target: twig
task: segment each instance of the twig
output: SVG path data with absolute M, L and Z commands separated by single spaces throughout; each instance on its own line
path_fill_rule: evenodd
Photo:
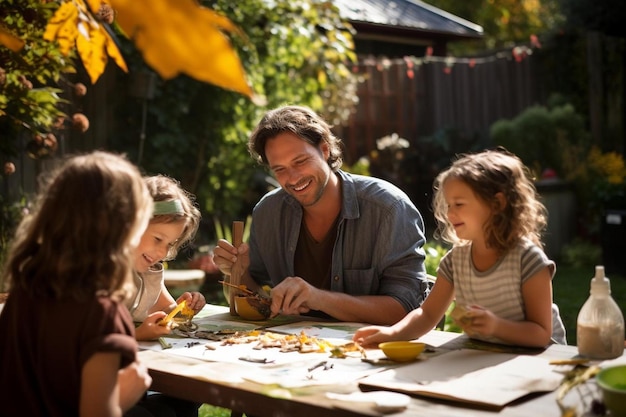
M 221 280 L 217 282 L 220 283 L 223 285 L 231 287 L 236 289 L 245 294 L 250 295 L 256 295 L 253 291 L 246 289 L 248 288 L 243 288 L 237 285 L 234 285 L 225 281 Z

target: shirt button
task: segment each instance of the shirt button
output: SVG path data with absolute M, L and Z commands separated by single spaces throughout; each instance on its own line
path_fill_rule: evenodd
M 340 278 L 338 277 L 340 276 L 334 276 L 334 278 L 333 278 L 335 282 L 338 282 Z

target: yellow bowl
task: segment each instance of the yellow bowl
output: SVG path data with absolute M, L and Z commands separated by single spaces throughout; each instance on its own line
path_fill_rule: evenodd
M 611 416 L 620 417 L 626 417 L 626 365 L 618 365 L 602 369 L 596 376 L 596 380 L 602 391 L 604 403 Z
M 235 311 L 238 315 L 244 319 L 249 320 L 264 320 L 268 318 L 271 312 L 269 306 L 259 309 L 250 303 L 250 297 L 246 296 L 238 296 L 240 295 L 234 297 Z M 259 304 L 257 302 L 255 305 Z
M 425 343 L 421 343 L 406 341 L 394 341 L 390 342 L 379 343 L 379 347 L 389 359 L 399 362 L 411 361 L 417 358 L 421 354 L 425 347 Z

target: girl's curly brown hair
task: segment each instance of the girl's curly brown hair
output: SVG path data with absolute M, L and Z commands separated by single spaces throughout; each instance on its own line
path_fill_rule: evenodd
M 541 236 L 547 224 L 547 210 L 540 201 L 529 170 L 518 157 L 499 146 L 496 150 L 487 150 L 479 153 L 462 155 L 446 170 L 439 174 L 434 183 L 433 209 L 437 224 L 435 236 L 453 244 L 461 244 L 465 243 L 457 237 L 453 226 L 449 221 L 447 216 L 448 206 L 443 195 L 442 188 L 447 180 L 454 178 L 462 181 L 469 186 L 477 197 L 494 209 L 493 214 L 484 227 L 487 244 L 503 254 L 518 243 L 523 238 L 527 238 L 543 249 Z M 503 208 L 495 195 L 501 192 L 506 202 Z

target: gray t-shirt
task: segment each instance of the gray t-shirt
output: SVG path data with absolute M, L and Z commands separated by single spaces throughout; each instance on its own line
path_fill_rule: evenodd
M 491 311 L 499 317 L 510 320 L 521 321 L 526 319 L 522 294 L 522 284 L 532 277 L 544 267 L 548 267 L 553 278 L 555 271 L 555 263 L 549 259 L 540 248 L 525 238 L 521 243 L 511 250 L 487 271 L 479 271 L 475 269 L 471 257 L 471 244 L 453 247 L 442 259 L 439 266 L 439 274 L 451 282 L 455 289 L 456 301 L 458 305 L 479 305 Z M 557 305 L 553 303 L 552 308 L 552 338 L 554 342 L 561 344 L 567 344 L 564 326 L 561 319 Z M 485 337 L 476 337 L 482 340 L 499 343 L 505 343 L 497 338 Z

